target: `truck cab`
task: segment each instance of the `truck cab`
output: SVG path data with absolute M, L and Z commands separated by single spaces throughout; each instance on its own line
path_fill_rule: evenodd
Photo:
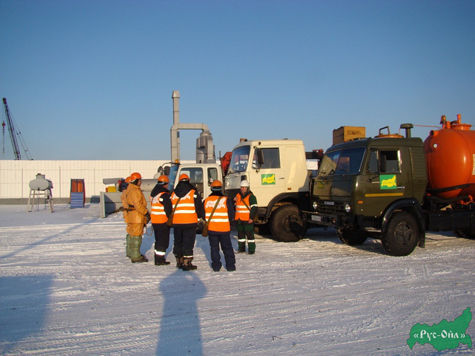
M 424 242 L 424 220 L 421 209 L 427 184 L 427 175 L 423 143 L 421 139 L 389 134 L 389 129 L 387 135 L 381 134 L 374 138 L 359 139 L 335 145 L 329 148 L 323 157 L 317 177 L 312 181 L 312 200 L 313 212 L 308 215 L 309 222 L 335 227 L 341 240 L 350 245 L 362 244 L 368 236 L 381 239 L 386 252 L 392 255 L 406 255 L 412 252 L 418 243 L 421 247 Z
M 170 190 L 174 189 L 178 183 L 178 177 L 185 172 L 190 178 L 190 183 L 196 187 L 203 199 L 211 194 L 211 190 L 210 186 L 213 181 L 217 179 L 221 181 L 223 180 L 221 166 L 216 163 L 185 163 L 181 164 L 171 164 L 169 172 L 170 185 Z
M 227 174 L 225 178 L 225 191 L 228 196 L 234 197 L 240 189 L 241 180 L 248 180 L 252 191 L 257 199 L 258 209 L 256 225 L 268 225 L 274 238 L 280 241 L 297 241 L 302 234 L 304 226 L 300 214 L 300 210 L 307 201 L 308 205 L 310 175 L 308 171 L 303 141 L 299 140 L 242 140 L 233 150 Z

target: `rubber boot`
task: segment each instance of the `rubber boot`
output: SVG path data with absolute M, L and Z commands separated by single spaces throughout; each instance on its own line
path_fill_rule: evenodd
M 178 268 L 182 268 L 184 263 L 184 259 L 181 255 L 181 257 L 177 256 L 175 256 L 176 260 L 176 267 Z
M 246 249 L 245 248 L 245 242 L 238 242 L 238 251 L 236 252 L 241 253 L 245 253 Z
M 128 233 L 126 236 L 126 257 L 131 257 L 130 246 L 130 236 Z
M 155 254 L 154 257 L 154 261 L 155 265 L 159 266 L 160 265 L 168 265 L 171 263 L 167 261 L 166 262 L 165 256 L 163 256 Z
M 182 267 L 180 268 L 185 271 L 196 270 L 197 268 L 197 266 L 193 265 L 192 262 L 193 258 L 191 257 L 192 258 L 186 257 L 188 258 L 184 258 L 184 262 Z
M 148 259 L 144 256 L 140 254 L 140 248 L 142 240 L 142 236 L 131 236 L 130 239 L 130 250 L 131 254 L 130 259 L 131 257 L 131 262 L 134 263 L 148 262 Z
M 256 246 L 255 242 L 248 242 L 248 254 L 254 254 L 255 252 Z

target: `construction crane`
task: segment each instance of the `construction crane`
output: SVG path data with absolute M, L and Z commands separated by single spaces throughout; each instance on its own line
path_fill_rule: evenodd
M 24 151 L 28 159 L 31 159 L 28 153 L 28 149 L 25 143 L 22 139 L 20 131 L 16 132 L 9 110 L 6 98 L 3 98 L 3 102 L 6 116 L 7 120 L 8 128 L 15 157 L 16 160 L 21 160 L 21 155 L 20 148 L 18 144 L 16 136 L 18 135 Z M 2 123 L 3 132 L 4 134 L 5 122 Z

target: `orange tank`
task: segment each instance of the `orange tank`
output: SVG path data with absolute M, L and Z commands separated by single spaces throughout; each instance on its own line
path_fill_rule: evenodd
M 441 120 L 442 128 L 431 132 L 424 142 L 424 147 L 426 155 L 427 169 L 429 184 L 428 189 L 431 194 L 446 199 L 452 199 L 469 195 L 475 199 L 475 131 L 471 130 L 471 125 L 462 123 L 460 114 L 458 114 L 456 121 L 448 122 L 443 115 Z

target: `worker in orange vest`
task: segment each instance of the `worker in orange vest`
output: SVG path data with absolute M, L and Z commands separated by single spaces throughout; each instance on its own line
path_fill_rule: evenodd
M 236 195 L 234 199 L 235 203 L 235 213 L 236 227 L 238 234 L 238 253 L 244 253 L 246 250 L 246 240 L 247 238 L 248 250 L 248 254 L 254 254 L 256 247 L 254 235 L 254 220 L 257 213 L 257 200 L 253 193 L 250 190 L 250 183 L 246 180 L 242 180 L 240 186 L 240 190 Z
M 190 177 L 186 174 L 181 174 L 179 178 L 179 182 L 171 195 L 171 200 L 173 208 L 172 213 L 172 219 L 174 231 L 174 245 L 173 252 L 177 261 L 177 267 L 186 271 L 198 269 L 192 264 L 193 256 L 193 252 L 196 236 L 196 230 L 199 219 L 204 219 L 204 210 L 201 196 L 195 187 L 190 182 Z
M 130 177 L 131 182 L 128 186 L 126 195 L 125 204 L 127 212 L 127 233 L 130 235 L 129 240 L 129 248 L 130 258 L 132 263 L 143 262 L 149 261 L 140 253 L 140 251 L 142 240 L 143 229 L 150 219 L 150 215 L 147 208 L 147 203 L 143 194 L 140 188 L 142 180 L 140 173 L 136 172 L 133 172 Z
M 126 186 L 122 191 L 121 197 L 123 216 L 124 220 L 127 224 L 127 214 L 128 216 L 127 208 L 128 206 L 126 201 L 127 189 L 129 184 L 131 180 L 130 176 L 125 179 Z M 130 236 L 128 232 L 126 235 L 126 257 L 130 257 Z
M 227 271 L 235 271 L 235 256 L 231 241 L 230 232 L 230 222 L 234 220 L 234 204 L 232 200 L 227 198 L 222 192 L 222 182 L 218 180 L 214 180 L 211 185 L 212 193 L 204 200 L 204 206 L 206 218 L 206 222 L 208 229 L 208 236 L 210 247 L 212 264 L 211 264 L 213 271 L 218 272 L 222 266 L 220 255 L 220 245 L 223 252 L 226 264 Z
M 150 212 L 151 216 L 151 221 L 155 237 L 155 242 L 154 261 L 155 265 L 167 265 L 171 263 L 165 260 L 166 252 L 169 245 L 170 228 L 167 223 L 168 219 L 172 211 L 172 206 L 170 198 L 170 193 L 168 189 L 169 177 L 165 175 L 161 175 L 158 179 L 157 183 L 153 189 L 150 196 L 151 202 L 151 208 Z

